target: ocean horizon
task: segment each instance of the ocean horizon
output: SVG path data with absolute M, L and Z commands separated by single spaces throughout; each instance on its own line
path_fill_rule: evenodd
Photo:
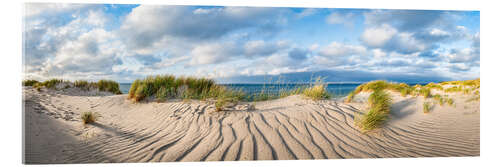
M 307 86 L 314 83 L 275 83 L 271 84 L 267 83 L 223 83 L 222 85 L 234 90 L 241 90 L 249 95 L 259 94 L 263 91 L 268 94 L 277 94 L 281 91 L 287 91 L 295 89 L 300 87 Z M 324 83 L 327 85 L 326 90 L 333 95 L 334 98 L 345 97 L 358 86 L 364 83 L 361 82 L 359 83 L 348 82 L 339 82 L 335 83 Z M 125 94 L 128 93 L 132 83 L 120 83 L 120 91 Z M 428 83 L 405 83 L 411 86 L 418 84 L 424 85 Z

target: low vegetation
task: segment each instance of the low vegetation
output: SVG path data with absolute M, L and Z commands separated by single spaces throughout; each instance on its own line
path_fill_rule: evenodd
M 217 99 L 221 98 L 235 100 L 242 100 L 245 94 L 240 90 L 231 90 L 223 86 L 218 85 L 211 79 L 188 77 L 181 77 L 177 78 L 172 75 L 158 75 L 156 76 L 149 76 L 142 80 L 138 79 L 133 82 L 129 91 L 128 98 L 129 98 L 135 101 L 140 101 L 149 98 L 166 99 L 170 98 L 193 99 L 198 99 L 202 100 L 211 99 Z
M 454 100 L 452 98 L 448 98 L 447 101 L 446 101 L 449 106 L 452 106 L 454 104 Z
M 386 90 L 394 92 L 399 92 L 404 98 L 408 95 L 417 96 L 421 96 L 427 98 L 434 98 L 437 102 L 438 100 L 441 106 L 445 102 L 451 101 L 450 104 L 453 104 L 453 99 L 442 97 L 439 95 L 434 95 L 431 93 L 433 89 L 438 90 L 444 91 L 446 93 L 460 92 L 465 94 L 469 94 L 474 93 L 474 95 L 479 95 L 480 80 L 479 78 L 474 80 L 454 81 L 450 81 L 438 83 L 429 83 L 423 86 L 419 84 L 412 86 L 402 83 L 392 83 L 385 81 L 380 80 L 368 82 L 360 85 L 346 97 L 345 102 L 351 102 L 358 93 L 363 92 L 371 92 L 377 90 Z M 453 85 L 451 88 L 447 85 Z M 445 85 L 449 88 L 445 88 Z
M 57 89 L 58 84 L 67 83 L 61 88 L 67 89 L 73 87 L 71 86 L 76 87 L 87 91 L 91 89 L 92 88 L 98 89 L 100 91 L 105 91 L 110 92 L 116 94 L 121 94 L 121 91 L 119 89 L 119 83 L 109 80 L 100 80 L 97 82 L 91 82 L 83 80 L 78 80 L 73 82 L 67 81 L 60 79 L 51 79 L 43 82 L 41 82 L 34 80 L 24 80 L 23 82 L 23 86 L 32 86 L 38 90 L 40 91 L 42 87 L 44 87 L 50 89 Z
M 111 80 L 100 80 L 96 83 L 96 87 L 100 90 L 98 91 L 105 91 L 110 92 L 116 94 L 122 94 L 122 93 L 119 89 L 119 83 L 116 82 Z
M 22 80 L 22 85 L 25 86 L 36 86 L 34 85 L 40 83 L 36 80 L 24 80 L 23 82 Z
M 388 92 L 394 92 L 399 93 L 404 97 L 409 95 L 414 96 L 421 96 L 425 98 L 431 98 L 436 101 L 442 106 L 447 103 L 451 107 L 455 103 L 453 99 L 448 97 L 448 95 L 432 94 L 432 90 L 439 90 L 444 92 L 444 93 L 459 92 L 466 94 L 470 94 L 472 93 L 477 96 L 466 101 L 470 101 L 479 100 L 480 79 L 474 79 L 476 80 L 452 81 L 437 83 L 429 83 L 425 85 L 416 84 L 413 87 L 403 83 L 393 83 L 381 80 L 368 82 L 360 85 L 345 98 L 346 103 L 352 102 L 356 95 L 362 92 L 372 92 L 368 99 L 369 107 L 368 111 L 357 120 L 357 125 L 364 131 L 368 131 L 376 128 L 382 124 L 387 119 L 391 104 L 390 105 L 391 99 Z M 433 103 L 429 102 L 424 102 L 423 107 L 423 112 L 427 114 L 431 110 Z
M 318 79 L 313 86 L 312 86 L 305 88 L 301 94 L 314 100 L 327 99 L 331 98 L 331 94 L 327 91 L 326 87 L 327 85 L 320 81 L 322 80 Z M 303 89 L 298 88 L 298 91 L 295 91 L 295 93 L 301 93 L 299 92 Z
M 227 102 L 244 101 L 262 101 L 286 97 L 292 95 L 303 95 L 311 98 L 315 100 L 331 98 L 331 96 L 326 89 L 326 84 L 322 83 L 319 78 L 314 84 L 308 87 L 306 86 L 301 86 L 294 89 L 282 89 L 278 92 L 274 93 L 267 89 L 262 89 L 260 93 L 252 94 L 248 95 L 241 90 L 236 90 L 228 88 L 225 86 L 216 84 L 214 80 L 205 78 L 183 77 L 176 77 L 172 75 L 159 75 L 155 76 L 149 76 L 143 79 L 137 79 L 132 84 L 127 97 L 137 102 L 147 99 L 155 99 L 158 101 L 163 101 L 172 98 L 188 99 L 209 100 L 216 100 L 219 106 L 223 106 L 222 104 Z
M 423 113 L 429 113 L 431 109 L 432 105 L 432 103 L 430 102 L 424 102 L 423 105 Z
M 51 80 L 47 80 L 41 83 L 41 86 L 43 86 L 50 89 L 55 89 L 57 85 L 64 82 L 62 79 L 49 79 Z
M 369 131 L 377 128 L 381 126 L 388 118 L 390 111 L 392 100 L 390 97 L 390 95 L 379 88 L 378 88 L 369 96 L 368 101 L 369 107 L 368 112 L 365 112 L 360 118 L 356 120 L 356 123 L 360 128 L 363 132 Z
M 466 102 L 479 101 L 480 101 L 480 96 L 479 95 L 475 97 L 473 97 L 471 98 L 466 100 Z
M 93 123 L 97 121 L 98 114 L 93 112 L 87 111 L 89 112 L 83 112 L 81 115 L 82 122 L 85 124 Z

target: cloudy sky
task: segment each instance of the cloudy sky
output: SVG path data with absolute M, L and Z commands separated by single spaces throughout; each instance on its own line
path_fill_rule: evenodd
M 26 4 L 24 12 L 23 47 L 24 77 L 29 78 L 42 79 L 53 78 L 97 80 L 103 78 L 126 82 L 149 75 L 166 74 L 220 78 L 272 75 L 283 75 L 301 72 L 330 71 L 340 71 L 367 72 L 388 75 L 414 74 L 432 76 L 443 76 L 453 79 L 470 79 L 479 77 L 480 53 L 479 11 L 428 11 L 404 10 L 346 9 L 226 7 L 149 5 L 61 4 Z

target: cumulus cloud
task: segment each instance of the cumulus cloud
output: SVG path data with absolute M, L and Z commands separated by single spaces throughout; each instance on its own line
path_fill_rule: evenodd
M 383 24 L 382 26 L 378 27 L 369 28 L 365 29 L 362 35 L 361 34 L 361 39 L 367 46 L 374 47 L 383 47 L 389 40 L 393 38 L 393 36 L 397 34 L 397 30 L 389 25 L 387 24 Z
M 448 11 L 435 11 L 413 10 L 372 10 L 364 13 L 366 28 L 360 38 L 365 45 L 371 48 L 380 48 L 387 52 L 397 52 L 403 54 L 412 54 L 417 53 L 423 57 L 432 58 L 436 60 L 437 56 L 434 50 L 444 43 L 451 43 L 462 40 L 466 40 L 470 36 L 466 27 L 454 23 L 460 18 L 458 12 Z
M 358 70 L 362 69 L 380 72 L 404 72 L 411 73 L 417 71 L 429 72 L 442 71 L 451 73 L 455 76 L 472 76 L 479 71 L 480 36 L 477 28 L 456 24 L 457 16 L 455 12 L 441 11 L 375 10 L 330 10 L 312 9 L 294 10 L 290 8 L 214 7 L 142 5 L 131 9 L 131 13 L 111 13 L 102 5 L 50 4 L 27 4 L 23 28 L 24 70 L 25 74 L 47 78 L 62 77 L 69 79 L 88 78 L 92 79 L 107 78 L 122 78 L 129 80 L 146 75 L 166 73 L 215 77 L 228 77 L 242 75 L 268 75 L 310 71 L 342 69 Z M 357 30 L 341 35 L 344 40 L 330 37 L 326 34 L 320 38 L 312 36 L 308 39 L 307 32 L 296 26 L 308 18 L 319 27 L 333 27 L 326 24 L 341 24 Z M 361 25 L 357 20 L 364 20 Z M 458 41 L 461 45 L 453 45 Z
M 119 56 L 120 50 L 117 49 L 120 44 L 116 42 L 114 34 L 103 29 L 109 17 L 102 10 L 94 5 L 43 4 L 26 4 L 26 9 L 38 9 L 25 15 L 24 42 L 24 55 L 25 73 L 42 78 L 45 77 L 67 77 L 68 79 L 78 77 L 97 76 L 109 75 L 113 71 L 112 67 L 123 63 Z
M 359 45 L 352 45 L 335 42 L 332 42 L 332 43 L 325 47 L 320 50 L 319 55 L 328 57 L 345 56 L 358 55 L 362 55 L 366 53 L 367 51 L 368 50 L 364 47 Z
M 244 51 L 245 55 L 249 57 L 262 56 L 268 56 L 277 52 L 280 50 L 284 49 L 289 47 L 287 43 L 282 41 L 273 43 L 262 41 L 264 40 L 257 40 L 255 41 L 249 41 L 244 44 Z
M 122 64 L 121 60 L 117 55 L 118 50 L 108 44 L 106 39 L 110 38 L 108 33 L 101 29 L 96 29 L 83 34 L 76 40 L 67 42 L 51 57 L 50 61 L 45 62 L 41 70 L 41 75 L 67 76 L 64 74 L 71 74 L 76 73 L 82 75 L 102 75 L 107 74 L 112 71 L 112 66 Z
M 229 60 L 235 56 L 240 54 L 238 48 L 235 47 L 234 43 L 207 43 L 209 44 L 205 44 L 197 46 L 191 51 L 191 54 L 192 58 L 190 62 L 190 65 L 199 65 L 208 64 L 221 63 Z
M 369 25 L 380 25 L 387 24 L 391 25 L 395 27 L 399 30 L 403 32 L 414 32 L 423 29 L 436 26 L 443 27 L 451 26 L 454 18 L 454 14 L 448 11 L 426 10 L 372 10 L 365 13 L 365 23 Z
M 459 63 L 470 62 L 479 61 L 479 55 L 475 53 L 474 54 L 475 50 L 472 48 L 465 48 L 463 49 L 452 49 L 449 54 L 446 55 L 450 63 Z
M 222 7 L 202 9 L 195 9 L 185 6 L 154 6 L 142 5 L 133 9 L 131 13 L 127 15 L 121 28 L 122 33 L 128 35 L 124 38 L 131 47 L 146 47 L 165 38 L 185 38 L 193 40 L 203 40 L 219 38 L 233 31 L 244 28 L 266 29 L 271 31 L 279 25 L 286 23 L 286 18 L 280 18 L 282 10 L 271 8 L 230 7 Z
M 354 24 L 354 16 L 356 16 L 352 13 L 345 13 L 333 12 L 327 16 L 325 20 L 327 24 L 341 24 L 352 27 Z
M 360 45 L 351 45 L 337 42 L 333 42 L 326 46 L 322 47 L 319 51 L 316 56 L 313 57 L 313 61 L 318 64 L 324 65 L 328 67 L 335 66 L 340 66 L 353 65 L 357 63 L 361 63 L 362 61 L 366 61 L 366 55 L 368 54 L 368 50 L 364 47 Z

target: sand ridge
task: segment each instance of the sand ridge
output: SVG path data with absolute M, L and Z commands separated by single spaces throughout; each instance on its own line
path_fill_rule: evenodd
M 366 134 L 361 133 L 355 125 L 355 117 L 363 112 L 364 103 L 347 103 L 331 100 L 312 101 L 297 95 L 271 101 L 257 102 L 255 111 L 238 111 L 211 112 L 214 107 L 205 102 L 192 100 L 188 102 L 177 101 L 160 103 L 155 102 L 143 103 L 134 103 L 126 99 L 127 95 L 97 96 L 74 96 L 44 89 L 41 93 L 29 87 L 23 87 L 23 94 L 26 119 L 25 124 L 25 162 L 30 163 L 86 163 L 109 162 L 156 162 L 189 161 L 252 160 L 326 159 L 339 158 L 443 157 L 454 156 L 479 156 L 479 101 L 465 102 L 467 97 L 457 98 L 456 106 L 434 106 L 429 114 L 422 113 L 421 108 L 424 99 L 420 97 L 395 97 L 390 121 L 382 128 Z M 83 111 L 97 111 L 101 116 L 95 124 L 83 125 L 78 118 Z

